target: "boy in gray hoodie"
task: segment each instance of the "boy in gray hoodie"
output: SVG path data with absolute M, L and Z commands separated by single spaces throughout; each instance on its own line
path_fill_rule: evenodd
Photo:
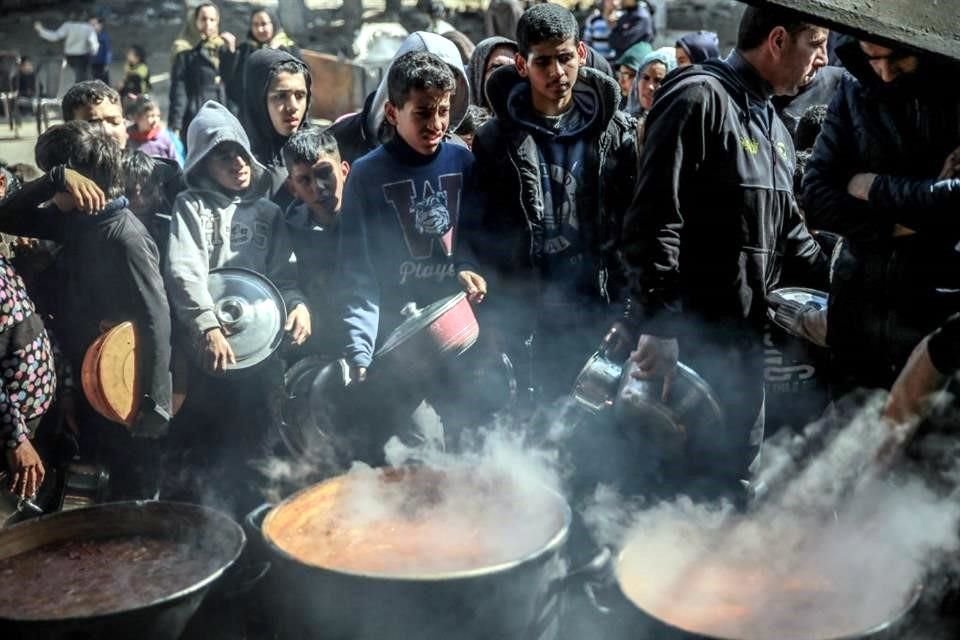
M 237 360 L 214 312 L 214 304 L 206 283 L 210 270 L 222 267 L 243 267 L 265 275 L 278 287 L 289 310 L 285 328 L 295 345 L 300 345 L 310 336 L 310 315 L 297 285 L 295 264 L 291 260 L 292 250 L 280 208 L 266 198 L 269 177 L 250 151 L 249 139 L 237 119 L 223 105 L 209 100 L 193 119 L 187 133 L 189 151 L 184 170 L 188 189 L 180 194 L 174 203 L 168 250 L 167 280 L 169 298 L 187 342 L 199 350 L 203 369 L 223 372 Z M 204 376 L 198 367 L 191 371 L 188 396 L 184 409 L 174 424 L 172 436 L 180 438 L 173 450 L 194 457 L 180 463 L 181 478 L 174 490 L 185 490 L 194 499 L 200 486 L 206 499 L 212 489 L 220 506 L 240 512 L 257 504 L 260 499 L 248 467 L 251 460 L 267 453 L 277 416 L 283 369 L 273 357 L 242 378 Z M 194 486 L 199 473 L 214 477 Z
M 248 138 L 236 117 L 218 103 L 208 100 L 194 119 L 188 132 L 188 155 L 184 170 L 188 189 L 180 194 L 174 203 L 168 252 L 168 291 L 178 319 L 190 337 L 199 342 L 206 354 L 205 365 L 215 371 L 223 371 L 236 361 L 214 312 L 214 304 L 206 286 L 209 270 L 223 267 L 244 267 L 265 275 L 279 288 L 289 310 L 286 328 L 296 344 L 302 344 L 310 335 L 310 321 L 304 297 L 297 288 L 295 270 L 290 260 L 292 250 L 280 209 L 264 197 L 268 186 L 264 169 L 251 153 Z

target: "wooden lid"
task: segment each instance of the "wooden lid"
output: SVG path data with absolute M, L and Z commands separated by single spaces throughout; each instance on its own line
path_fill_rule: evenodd
M 130 426 L 137 415 L 142 394 L 137 379 L 136 354 L 136 333 L 131 322 L 123 322 L 99 337 L 88 349 L 83 361 L 81 379 L 85 394 L 92 407 L 107 419 Z

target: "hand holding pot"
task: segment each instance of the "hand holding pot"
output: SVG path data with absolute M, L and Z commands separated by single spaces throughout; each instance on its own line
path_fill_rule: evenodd
M 310 313 L 305 305 L 300 303 L 288 314 L 284 329 L 290 336 L 293 343 L 298 346 L 304 344 L 310 336 L 312 332 Z
M 204 349 L 207 357 L 206 359 L 207 365 L 212 371 L 219 372 L 225 371 L 228 364 L 236 364 L 236 358 L 234 353 L 222 330 L 218 327 L 207 331 L 204 335 Z
M 487 284 L 484 278 L 475 272 L 466 270 L 458 272 L 458 280 L 462 289 L 467 295 L 470 301 L 477 304 L 481 303 L 484 299 L 487 292 Z
M 639 338 L 636 351 L 630 353 L 630 360 L 637 364 L 637 369 L 630 374 L 636 379 L 645 379 L 663 377 L 664 381 L 662 393 L 662 402 L 667 400 L 678 360 L 679 352 L 678 341 L 674 338 L 663 338 L 646 334 L 642 334 Z

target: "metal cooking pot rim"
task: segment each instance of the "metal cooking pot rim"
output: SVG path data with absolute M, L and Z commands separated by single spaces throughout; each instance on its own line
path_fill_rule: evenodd
M 435 582 L 475 578 L 500 573 L 525 564 L 556 550 L 566 542 L 572 521 L 572 512 L 566 500 L 557 492 L 544 486 L 543 490 L 556 498 L 563 511 L 563 522 L 554 535 L 537 549 L 525 556 L 501 563 L 468 570 L 442 573 L 396 575 L 371 572 L 356 572 L 307 563 L 281 548 L 265 533 L 264 524 L 271 515 L 294 500 L 301 494 L 318 486 L 311 485 L 294 493 L 269 510 L 260 525 L 260 534 L 271 551 L 301 566 L 316 570 L 357 578 L 362 578 L 396 582 Z M 342 480 L 343 475 L 324 480 L 321 484 Z
M 892 613 L 883 621 L 872 627 L 847 635 L 816 638 L 812 640 L 860 640 L 864 637 L 868 638 L 884 631 L 896 624 L 906 616 L 917 604 L 924 590 L 923 582 L 918 582 L 912 589 L 903 606 Z M 623 557 L 629 544 L 629 542 L 617 555 L 614 567 L 614 573 L 618 587 L 627 602 L 645 615 L 674 630 L 687 634 L 691 634 L 703 640 L 740 640 L 736 638 L 709 635 L 702 632 L 677 626 L 653 614 L 630 598 L 621 586 L 620 568 L 623 562 Z
M 73 513 L 77 517 L 82 517 L 94 511 L 116 510 L 126 508 L 150 509 L 160 505 L 164 508 L 184 508 L 188 510 L 201 511 L 213 519 L 221 520 L 223 525 L 232 524 L 239 535 L 239 543 L 233 553 L 227 558 L 219 563 L 220 567 L 205 578 L 183 589 L 140 606 L 88 615 L 79 615 L 60 618 L 0 618 L 14 622 L 38 622 L 42 621 L 91 620 L 142 611 L 184 597 L 208 587 L 219 578 L 237 561 L 246 545 L 246 536 L 242 528 L 231 518 L 218 510 L 195 504 L 171 501 L 138 500 L 106 503 L 64 511 L 48 513 L 10 526 L 0 530 L 0 539 L 4 532 L 14 530 L 19 527 L 39 526 L 39 524 L 58 517 L 65 519 Z

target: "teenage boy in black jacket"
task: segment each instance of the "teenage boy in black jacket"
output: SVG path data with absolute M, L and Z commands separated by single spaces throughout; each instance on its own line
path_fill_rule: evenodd
M 486 84 L 486 94 L 495 116 L 476 133 L 474 146 L 477 193 L 483 200 L 478 219 L 464 221 L 463 237 L 472 247 L 483 272 L 500 281 L 490 301 L 494 318 L 509 347 L 534 332 L 534 378 L 547 400 L 569 393 L 577 373 L 620 308 L 625 281 L 616 256 L 623 215 L 629 204 L 638 166 L 634 120 L 617 110 L 621 91 L 613 79 L 585 66 L 587 51 L 572 13 L 556 4 L 539 4 L 527 10 L 519 20 L 516 64 L 493 71 Z
M 132 320 L 137 330 L 140 387 L 143 392 L 139 412 L 131 431 L 98 417 L 80 398 L 76 398 L 87 432 L 81 434 L 81 446 L 92 452 L 94 447 L 113 464 L 115 497 L 149 497 L 152 493 L 149 483 L 129 469 L 129 435 L 155 437 L 164 433 L 169 419 L 171 394 L 170 365 L 170 313 L 160 272 L 157 248 L 143 224 L 129 211 L 124 193 L 120 148 L 96 126 L 78 120 L 48 129 L 37 141 L 37 162 L 48 174 L 26 185 L 14 196 L 0 204 L 0 229 L 8 233 L 60 242 L 64 278 L 60 283 L 55 325 L 56 332 L 75 374 L 80 372 L 85 351 L 105 327 Z M 85 215 L 81 209 L 95 211 L 97 215 Z M 123 477 L 128 470 L 135 475 Z
M 642 377 L 671 377 L 679 355 L 711 384 L 725 412 L 727 431 L 700 442 L 688 442 L 687 469 L 675 468 L 684 491 L 709 496 L 737 489 L 758 451 L 764 429 L 762 336 L 767 313 L 766 294 L 777 285 L 784 259 L 799 259 L 825 282 L 826 262 L 802 221 L 793 194 L 794 150 L 789 132 L 773 110 L 771 95 L 794 93 L 826 60 L 827 32 L 782 9 L 749 7 L 742 18 L 736 50 L 727 58 L 683 68 L 662 86 L 650 113 L 636 193 L 624 227 L 624 258 L 631 275 L 631 319 L 640 338 L 632 356 Z

